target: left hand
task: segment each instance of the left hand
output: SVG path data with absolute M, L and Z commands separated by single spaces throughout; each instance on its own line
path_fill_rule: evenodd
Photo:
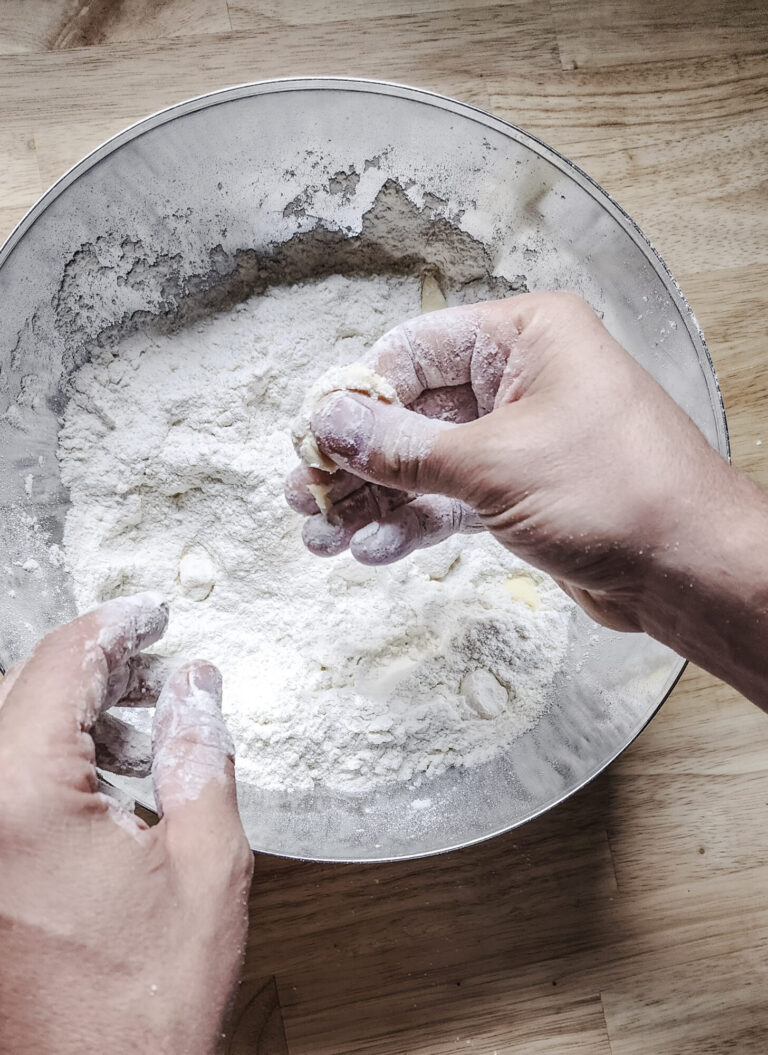
M 156 1055 L 212 1055 L 241 966 L 247 923 L 247 896 L 253 860 L 236 808 L 232 744 L 220 715 L 221 679 L 216 667 L 198 661 L 172 674 L 158 698 L 153 737 L 153 772 L 161 819 L 153 829 L 98 790 L 92 726 L 104 709 L 119 700 L 129 683 L 133 656 L 163 636 L 168 610 L 156 594 L 144 594 L 109 602 L 47 635 L 24 662 L 11 670 L 0 688 L 0 925 L 3 953 L 0 969 L 0 1050 L 25 1055 L 151 1052 Z

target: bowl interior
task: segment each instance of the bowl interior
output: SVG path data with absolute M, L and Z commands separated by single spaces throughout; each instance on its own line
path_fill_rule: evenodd
M 266 284 L 340 270 L 436 268 L 469 300 L 481 275 L 501 295 L 516 289 L 576 289 L 602 314 L 609 329 L 686 410 L 714 447 L 727 456 L 727 430 L 717 382 L 700 332 L 677 285 L 629 218 L 579 170 L 525 133 L 463 104 L 413 89 L 362 81 L 304 79 L 243 86 L 184 103 L 136 125 L 94 152 L 51 188 L 0 250 L 0 447 L 4 467 L 0 532 L 6 588 L 0 601 L 0 658 L 6 666 L 23 656 L 41 634 L 75 613 L 71 587 L 57 552 L 69 498 L 59 479 L 56 450 L 60 415 L 67 398 L 67 381 L 95 344 L 141 328 L 168 327 L 248 295 Z M 627 746 L 660 705 L 682 669 L 681 659 L 646 636 L 615 635 L 577 614 L 571 626 L 568 656 L 552 690 L 551 706 L 537 726 L 482 767 L 450 771 L 420 785 L 396 784 L 363 796 L 271 793 L 241 782 L 239 793 L 244 822 L 254 848 L 304 858 L 362 860 L 417 856 L 466 844 L 522 823 L 572 793 Z M 149 780 L 114 779 L 141 802 L 153 805 Z

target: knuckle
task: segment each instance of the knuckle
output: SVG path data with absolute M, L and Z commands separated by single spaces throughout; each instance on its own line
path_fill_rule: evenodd
M 574 314 L 592 314 L 592 310 L 588 304 L 581 295 L 571 290 L 558 290 L 549 292 L 544 295 L 551 306 L 553 310 L 564 311 Z
M 213 887 L 234 890 L 242 889 L 250 883 L 254 865 L 254 856 L 239 820 L 231 826 L 227 825 L 225 830 L 219 829 L 215 847 L 207 858 L 209 864 L 208 880 Z
M 388 361 L 389 357 L 410 353 L 411 348 L 406 323 L 400 323 L 383 334 L 373 345 L 368 354 L 364 356 L 363 361 L 369 361 L 375 365 Z

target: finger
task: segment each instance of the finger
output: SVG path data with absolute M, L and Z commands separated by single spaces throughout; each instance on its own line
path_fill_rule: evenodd
M 312 429 L 319 447 L 345 470 L 364 479 L 387 487 L 423 493 L 445 491 L 441 484 L 441 458 L 438 441 L 452 432 L 472 428 L 474 423 L 458 425 L 425 417 L 412 411 L 350 392 L 338 392 L 330 395 L 320 403 L 312 418 Z
M 298 513 L 309 516 L 319 512 L 326 513 L 333 504 L 341 500 L 361 486 L 360 478 L 342 471 L 332 474 L 319 469 L 299 464 L 286 478 L 284 493 L 288 505 Z
M 409 405 L 426 390 L 470 383 L 470 363 L 476 337 L 479 316 L 475 306 L 462 306 L 429 313 L 404 323 L 387 332 L 374 344 L 364 359 L 375 371 L 392 383 L 402 404 Z
M 389 564 L 401 559 L 415 550 L 436 545 L 455 533 L 471 533 L 484 530 L 479 518 L 471 508 L 462 502 L 438 495 L 420 498 L 397 509 L 383 520 L 372 522 L 355 533 L 350 540 L 349 548 L 353 556 L 362 564 L 377 565 Z
M 151 773 L 151 750 L 148 736 L 107 711 L 98 716 L 91 730 L 91 735 L 94 742 L 96 764 L 102 770 L 125 776 L 145 777 Z M 163 657 L 143 653 L 129 659 L 125 690 L 117 698 L 108 702 L 108 706 L 147 708 L 155 706 L 163 686 L 177 665 Z M 119 686 L 113 686 L 113 694 L 119 693 Z
M 352 534 L 339 525 L 331 524 L 323 515 L 319 513 L 307 518 L 302 527 L 302 540 L 307 549 L 316 556 L 323 557 L 330 557 L 335 556 L 347 549 Z
M 356 491 L 333 506 L 328 512 L 327 516 L 317 515 L 308 518 L 303 525 L 302 539 L 309 550 L 319 556 L 333 556 L 346 549 L 354 533 L 372 521 L 381 519 L 412 497 L 409 493 L 363 483 L 358 479 L 358 487 Z
M 486 304 L 463 306 L 432 312 L 409 321 L 388 332 L 372 347 L 365 360 L 374 371 L 390 381 L 403 405 L 410 406 L 425 392 L 435 389 L 471 386 L 475 396 L 479 414 L 488 413 L 493 407 L 494 396 L 510 353 L 510 341 L 517 333 L 517 328 L 508 322 L 510 314 L 507 302 L 491 302 Z
M 221 712 L 222 680 L 217 668 L 206 662 L 194 662 L 181 667 L 170 677 L 158 699 L 152 737 L 152 772 L 159 813 L 172 823 L 187 824 L 214 824 L 237 816 L 234 776 L 234 746 Z
M 29 745 L 81 741 L 82 732 L 90 729 L 99 713 L 119 696 L 120 691 L 129 683 L 129 658 L 160 639 L 167 625 L 168 609 L 162 597 L 155 593 L 145 593 L 110 601 L 50 633 L 38 643 L 13 682 L 0 715 L 3 725 L 14 725 L 29 733 Z

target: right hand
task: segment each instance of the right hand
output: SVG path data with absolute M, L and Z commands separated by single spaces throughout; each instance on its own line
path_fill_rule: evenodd
M 344 470 L 333 475 L 300 466 L 289 478 L 285 492 L 292 507 L 307 516 L 303 539 L 314 553 L 329 555 L 347 547 L 363 564 L 389 563 L 458 531 L 488 529 L 504 546 L 551 575 L 598 621 L 618 629 L 639 630 L 638 610 L 654 555 L 680 542 L 690 514 L 729 468 L 660 385 L 614 340 L 588 305 L 573 293 L 538 293 L 426 314 L 390 331 L 372 348 L 365 362 L 395 385 L 402 408 L 354 393 L 336 392 L 320 402 L 311 422 L 319 446 Z M 322 517 L 307 486 L 326 484 L 332 508 Z

